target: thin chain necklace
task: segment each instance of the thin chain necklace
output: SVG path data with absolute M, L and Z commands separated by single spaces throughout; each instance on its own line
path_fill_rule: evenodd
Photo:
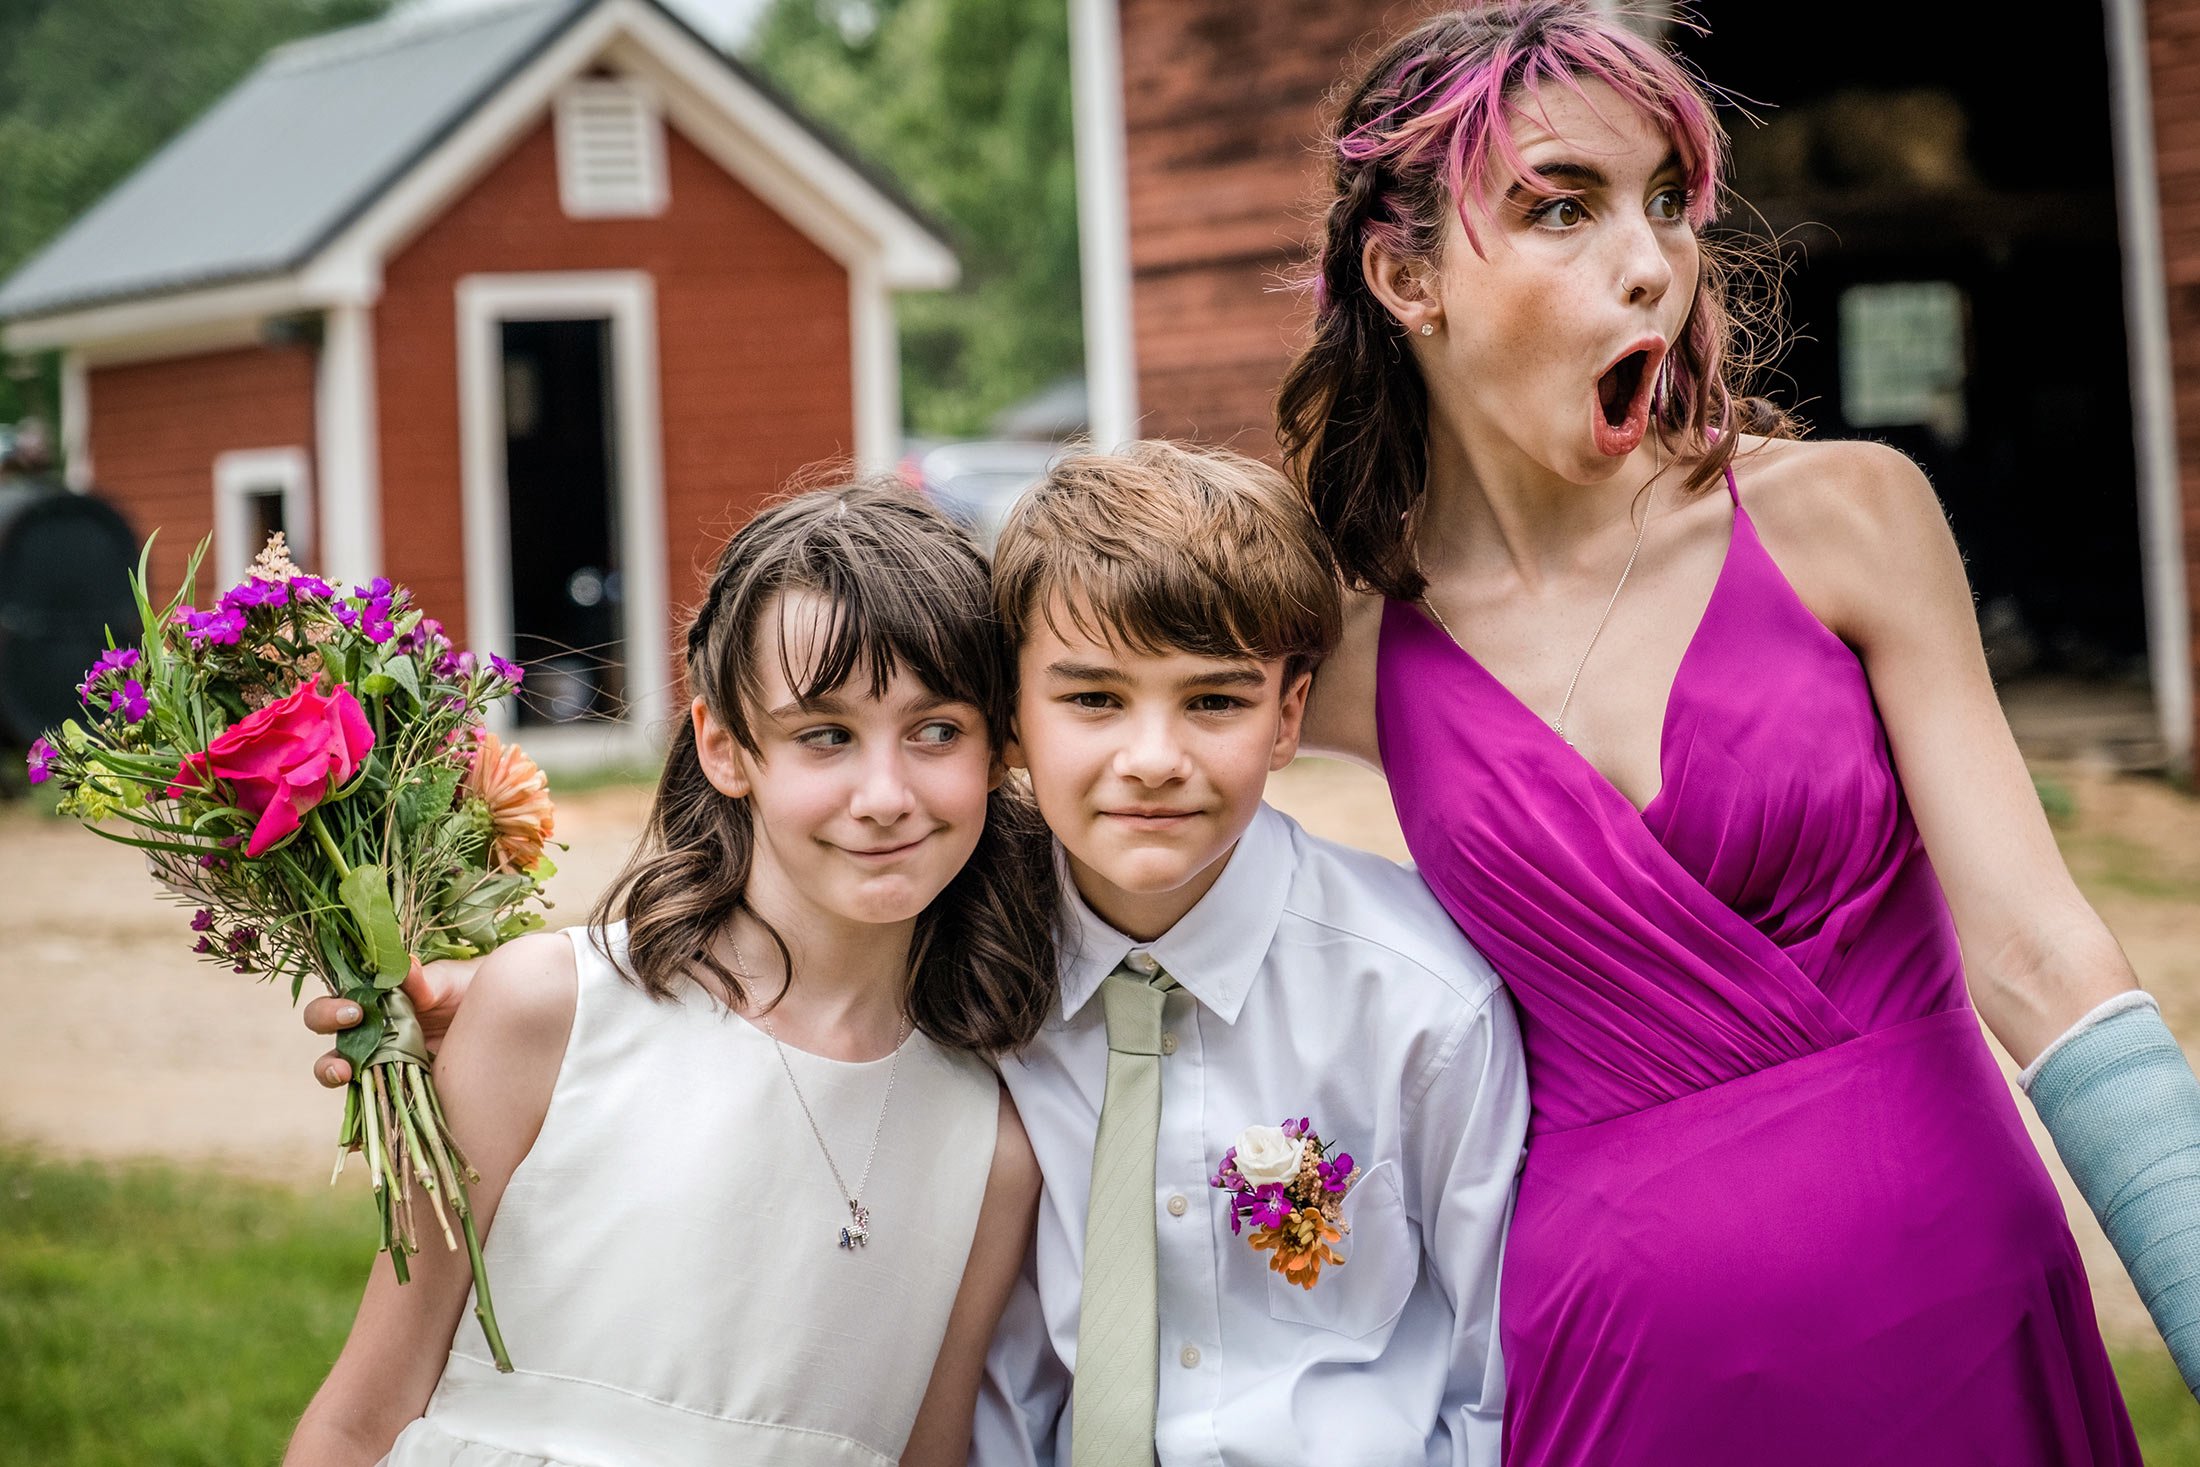
M 1574 741 L 1565 734 L 1565 719 L 1589 658 L 1598 642 L 1642 549 L 1655 500 L 1654 489 L 1650 500 L 1646 502 L 1642 521 L 1629 557 L 1572 675 L 1556 715 L 1548 722 L 1551 729 L 1570 747 L 1575 747 Z M 1454 644 L 1466 650 L 1425 591 L 1419 601 Z
M 758 1014 L 759 1022 L 772 1041 L 794 1094 L 847 1207 L 851 1221 L 838 1229 L 838 1247 L 846 1251 L 864 1247 L 869 1237 L 870 1214 L 860 1199 L 874 1163 L 893 1089 L 900 1050 L 908 1035 L 909 1023 L 905 1014 L 900 1023 L 894 1052 L 890 1058 L 887 1083 L 867 1157 L 856 1188 L 849 1189 L 833 1157 L 798 1082 L 768 1014 Z M 735 966 L 746 991 L 753 994 L 757 987 L 738 945 L 729 935 Z

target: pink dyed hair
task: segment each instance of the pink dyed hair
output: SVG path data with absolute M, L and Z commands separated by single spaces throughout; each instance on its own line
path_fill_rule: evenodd
M 1492 0 L 1479 9 L 1481 45 L 1460 46 L 1454 30 L 1449 49 L 1411 46 L 1390 70 L 1387 88 L 1397 99 L 1335 138 L 1340 162 L 1376 166 L 1401 174 L 1434 170 L 1453 199 L 1470 242 L 1481 252 L 1474 216 L 1488 217 L 1488 190 L 1500 168 L 1556 195 L 1571 192 L 1529 168 L 1510 126 L 1548 83 L 1564 86 L 1587 101 L 1585 81 L 1600 81 L 1668 133 L 1686 169 L 1689 223 L 1700 229 L 1712 219 L 1725 164 L 1725 139 L 1704 88 L 1676 56 L 1619 25 L 1581 0 Z M 1399 253 L 1412 253 L 1411 241 L 1395 219 L 1377 218 L 1369 226 Z M 1414 34 L 1437 42 L 1434 25 Z

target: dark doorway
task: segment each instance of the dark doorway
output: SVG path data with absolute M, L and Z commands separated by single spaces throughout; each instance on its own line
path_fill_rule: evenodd
M 526 673 L 517 714 L 522 725 L 619 718 L 625 705 L 622 593 L 608 320 L 588 319 L 502 322 L 502 380 L 514 646 Z
M 1794 339 L 1769 393 L 1826 435 L 1878 438 L 1912 455 L 1933 479 L 1966 555 L 1996 671 L 2144 677 L 2146 634 L 2105 30 L 2099 6 L 2088 4 L 2049 20 L 2011 12 L 1985 22 L 1972 6 L 1910 6 L 1894 29 L 1842 6 L 1705 6 L 1712 34 L 1675 37 L 1712 83 L 1756 102 L 1763 127 L 1722 109 L 1735 143 L 1736 189 L 1781 243 Z M 1981 24 L 1991 25 L 1996 60 L 1980 50 Z M 1746 208 L 1728 219 L 1755 228 Z

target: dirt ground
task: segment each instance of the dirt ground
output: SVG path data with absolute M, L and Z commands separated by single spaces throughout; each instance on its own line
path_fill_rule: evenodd
M 0 1087 L 0 1136 L 65 1156 L 159 1156 L 308 1185 L 326 1180 L 341 1107 L 308 1073 L 325 1043 L 304 1031 L 283 994 L 192 958 L 185 910 L 159 901 L 138 855 L 20 803 L 0 807 Z M 2191 1053 L 2200 1051 L 2200 803 L 2156 778 L 2121 776 L 2080 742 L 2035 765 L 2073 868 Z M 1270 797 L 1316 832 L 1397 858 L 1405 854 L 1387 792 L 1376 777 L 1343 765 L 1308 759 L 1274 777 Z M 570 844 L 553 885 L 555 922 L 581 921 L 637 829 L 647 790 L 623 785 L 560 798 L 558 834 Z M 2110 1249 L 2048 1150 L 2049 1164 L 2069 1201 L 2105 1330 L 2116 1339 L 2149 1340 L 2152 1330 Z

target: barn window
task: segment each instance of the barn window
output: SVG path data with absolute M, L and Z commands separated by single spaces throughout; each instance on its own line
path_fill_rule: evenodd
M 637 84 L 625 80 L 598 78 L 574 82 L 559 95 L 554 114 L 561 206 L 573 218 L 640 217 L 661 214 L 667 199 L 662 125 L 653 96 Z
M 283 532 L 294 562 L 311 570 L 315 553 L 309 459 L 302 447 L 227 452 L 215 459 L 215 563 L 221 584 L 239 582 L 271 532 Z
M 1850 427 L 1925 426 L 1950 445 L 1962 441 L 1966 431 L 1967 301 L 1962 289 L 1949 281 L 1864 284 L 1842 292 L 1839 311 L 1842 415 Z

